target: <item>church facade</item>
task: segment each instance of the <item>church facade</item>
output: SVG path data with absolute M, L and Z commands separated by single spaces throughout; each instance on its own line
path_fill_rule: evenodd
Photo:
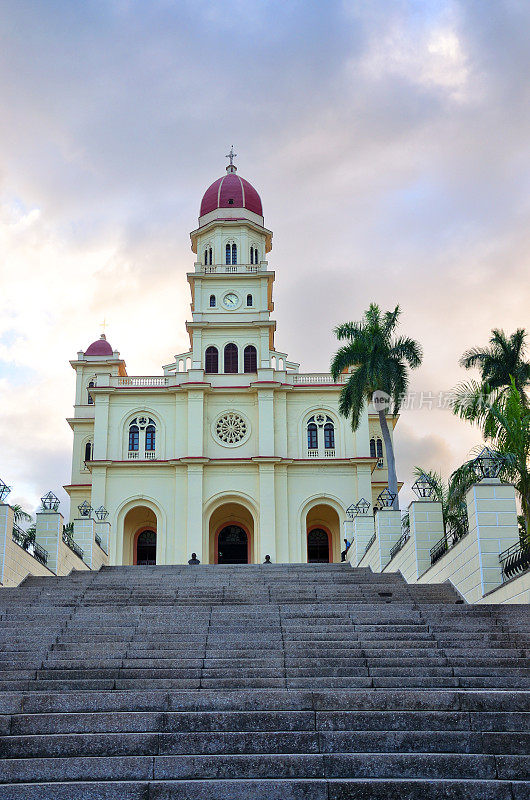
M 227 174 L 213 183 L 202 197 L 198 226 L 191 234 L 191 249 L 197 257 L 189 277 L 193 318 L 187 323 L 190 351 L 180 354 L 156 376 L 129 376 L 124 361 L 103 336 L 70 362 L 76 373 L 75 415 L 68 421 L 74 432 L 71 484 L 65 487 L 71 498 L 72 518 L 81 502 L 108 509 L 111 528 L 109 559 L 110 564 L 185 563 L 194 551 L 202 563 L 261 563 L 268 554 L 273 562 L 339 561 L 347 508 L 363 497 L 373 503 L 387 483 L 386 459 L 377 417 L 366 410 L 356 433 L 338 411 L 339 394 L 346 375 L 336 384 L 330 374 L 300 373 L 298 364 L 276 348 L 273 294 L 275 272 L 269 268 L 268 255 L 272 248 L 272 232 L 265 227 L 261 199 L 254 187 L 238 175 L 231 153 Z M 389 416 L 391 433 L 397 419 Z

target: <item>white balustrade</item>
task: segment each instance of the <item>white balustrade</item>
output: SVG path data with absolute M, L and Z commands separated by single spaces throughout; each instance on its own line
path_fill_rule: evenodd
M 154 451 L 146 451 L 145 454 L 145 459 L 148 460 L 155 460 L 156 458 L 156 452 Z
M 139 458 L 139 452 L 137 451 L 128 451 L 128 459 L 131 460 L 138 460 Z
M 336 381 L 335 381 L 330 373 L 313 373 L 311 374 L 297 374 L 293 375 L 293 382 L 300 384 L 340 384 L 346 382 L 348 376 L 343 374 L 339 375 Z
M 168 378 L 165 376 L 129 376 L 125 377 L 118 377 L 118 387 L 144 387 L 142 386 L 151 387 L 164 386 L 168 385 Z

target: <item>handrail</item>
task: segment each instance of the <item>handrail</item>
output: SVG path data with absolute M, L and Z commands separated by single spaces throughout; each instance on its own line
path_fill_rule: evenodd
M 405 531 L 395 545 L 391 548 L 390 553 L 390 560 L 392 560 L 397 554 L 405 545 L 409 541 L 410 537 L 410 532 Z
M 430 556 L 431 566 L 433 565 L 468 534 L 468 528 L 467 521 L 462 520 L 463 526 L 463 530 L 449 529 L 440 540 L 439 539 L 430 550 Z
M 367 545 L 361 559 L 366 555 L 368 551 L 374 543 L 376 539 L 376 533 L 374 532 Z
M 503 581 L 508 580 L 516 575 L 523 573 L 530 568 L 530 546 L 521 542 L 517 542 L 499 554 L 499 560 L 501 567 Z
M 83 559 L 84 552 L 82 548 L 63 530 L 62 538 L 63 542 L 80 558 Z

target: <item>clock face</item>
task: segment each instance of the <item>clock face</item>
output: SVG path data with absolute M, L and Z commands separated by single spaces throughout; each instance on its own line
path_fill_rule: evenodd
M 239 299 L 238 295 L 233 292 L 229 292 L 224 296 L 223 301 L 224 306 L 228 309 L 235 309 L 239 304 Z

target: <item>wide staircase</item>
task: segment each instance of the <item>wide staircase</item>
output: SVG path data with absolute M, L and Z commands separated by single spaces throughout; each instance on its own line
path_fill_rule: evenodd
M 408 586 L 399 575 L 337 565 L 114 567 L 57 578 L 29 577 L 17 589 L 0 589 L 0 800 L 281 800 L 461 800 L 526 800 L 530 797 L 528 665 L 529 615 L 528 606 L 468 606 L 448 584 Z

